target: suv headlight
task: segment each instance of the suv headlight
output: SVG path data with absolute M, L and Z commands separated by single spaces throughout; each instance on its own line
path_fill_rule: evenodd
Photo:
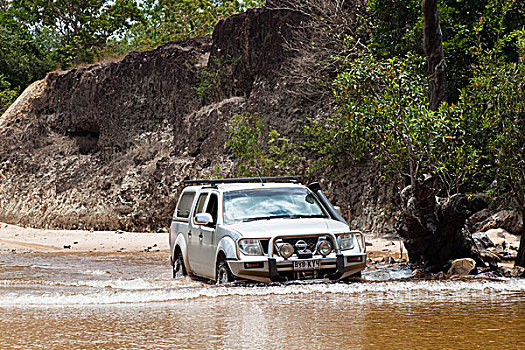
M 321 236 L 320 238 L 319 236 L 316 246 L 316 253 L 320 254 L 324 257 L 331 253 L 333 246 L 332 248 L 332 243 L 328 240 L 326 236 Z
M 263 255 L 263 251 L 259 240 L 255 239 L 241 239 L 238 244 L 241 252 L 246 255 Z
M 293 254 L 295 250 L 293 246 L 289 243 L 284 243 L 280 245 L 279 250 L 279 254 L 285 259 L 286 259 L 290 258 Z
M 342 234 L 337 237 L 338 244 L 340 250 L 349 250 L 354 248 L 354 235 L 352 234 Z

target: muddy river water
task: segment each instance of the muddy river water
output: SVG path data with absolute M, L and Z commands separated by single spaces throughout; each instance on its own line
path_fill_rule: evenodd
M 346 284 L 340 283 L 313 282 L 278 285 L 254 285 L 219 287 L 185 278 L 172 280 L 166 253 L 124 253 L 30 254 L 0 255 L 0 349 L 317 349 L 525 349 L 525 280 L 507 279 L 494 280 L 462 279 L 439 281 L 409 281 L 402 279 L 410 272 L 406 270 L 387 270 L 369 271 L 363 275 L 366 281 Z

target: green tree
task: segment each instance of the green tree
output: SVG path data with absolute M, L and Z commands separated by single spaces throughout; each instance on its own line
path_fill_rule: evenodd
M 29 27 L 16 19 L 16 12 L 11 3 L 7 1 L 0 2 L 0 96 L 0 111 L 4 111 L 9 105 L 27 85 L 36 80 L 43 78 L 47 72 L 54 67 L 50 57 L 45 35 L 40 35 L 35 31 L 31 31 Z
M 471 160 L 472 152 L 462 135 L 466 134 L 463 126 L 469 125 L 461 109 L 443 102 L 436 111 L 431 109 L 427 101 L 428 79 L 421 73 L 423 60 L 417 57 L 379 59 L 369 54 L 362 54 L 354 60 L 349 62 L 334 82 L 336 110 L 334 116 L 321 123 L 321 135 L 330 135 L 331 143 L 325 138 L 313 136 L 310 142 L 321 140 L 325 144 L 322 149 L 329 152 L 330 158 L 348 162 L 348 158 L 359 159 L 372 156 L 378 158 L 400 189 L 402 209 L 396 228 L 399 235 L 404 238 L 411 262 L 424 264 L 434 270 L 441 269 L 448 260 L 464 257 L 471 257 L 481 264 L 484 260 L 479 252 L 473 245 L 471 238 L 461 230 L 468 211 L 462 209 L 471 204 L 461 193 L 467 186 L 472 173 L 477 170 Z M 451 196 L 449 201 L 437 203 L 436 196 L 440 194 Z
M 121 35 L 136 22 L 143 19 L 142 14 L 134 0 L 117 0 L 113 1 L 103 0 L 13 0 L 13 6 L 18 10 L 17 15 L 21 21 L 33 24 L 39 31 L 47 31 L 52 39 L 54 48 L 53 52 L 55 61 L 60 63 L 63 67 L 84 62 L 90 63 L 97 57 L 110 38 Z
M 15 101 L 19 94 L 19 89 L 11 89 L 9 82 L 6 80 L 2 74 L 0 74 L 0 115 Z
M 145 17 L 145 22 L 136 22 L 128 33 L 129 40 L 116 44 L 124 47 L 128 46 L 137 49 L 149 49 L 166 42 L 191 38 L 210 36 L 217 22 L 236 13 L 243 12 L 249 8 L 264 5 L 265 0 L 145 0 L 140 5 Z
M 327 143 L 325 138 L 317 137 L 324 145 L 321 150 L 334 159 L 349 157 L 358 158 L 371 154 L 377 156 L 394 176 L 408 175 L 415 205 L 407 205 L 403 213 L 404 221 L 409 229 L 424 232 L 440 232 L 450 239 L 461 225 L 448 230 L 446 221 L 437 220 L 434 213 L 435 207 L 434 195 L 440 191 L 449 196 L 456 193 L 488 191 L 497 200 L 497 204 L 515 206 L 525 213 L 525 31 L 521 30 L 502 37 L 493 49 L 480 53 L 469 85 L 462 90 L 458 105 L 442 104 L 437 111 L 431 111 L 426 104 L 426 80 L 412 59 L 377 59 L 369 55 L 363 55 L 350 64 L 335 80 L 336 112 L 335 116 L 321 125 L 321 135 L 328 135 L 333 142 Z M 515 62 L 508 62 L 502 52 L 510 46 L 514 47 L 520 58 Z M 523 239 L 516 264 L 525 265 L 525 244 Z M 440 180 L 427 187 L 423 178 L 426 173 Z M 469 250 L 467 243 L 460 245 L 460 250 L 466 255 Z M 465 237 L 458 233 L 458 239 Z
M 449 97 L 456 101 L 459 96 L 459 90 L 467 85 L 472 74 L 471 66 L 477 62 L 475 53 L 479 48 L 488 49 L 494 48 L 500 38 L 522 27 L 525 22 L 525 2 L 517 0 L 438 0 L 440 22 L 442 33 L 444 54 L 447 60 L 447 74 Z M 370 28 L 370 40 L 369 45 L 375 54 L 383 56 L 402 56 L 411 52 L 422 56 L 422 49 L 423 23 L 421 9 L 421 0 L 370 0 L 370 14 L 368 18 L 368 24 Z M 514 61 L 518 58 L 515 48 L 508 46 L 500 54 L 505 56 L 507 61 Z
M 315 122 L 305 129 L 311 136 L 307 145 L 325 159 L 332 162 L 346 161 L 350 159 L 357 160 L 372 155 L 379 158 L 393 177 L 400 179 L 407 174 L 414 186 L 423 173 L 445 173 L 442 189 L 449 193 L 459 191 L 470 170 L 467 159 L 459 159 L 457 151 L 464 146 L 458 137 L 463 126 L 463 115 L 452 105 L 442 104 L 437 111 L 433 111 L 428 107 L 427 96 L 428 87 L 427 80 L 422 72 L 424 64 L 421 58 L 410 56 L 406 58 L 379 59 L 369 54 L 362 54 L 355 60 L 347 63 L 345 70 L 339 74 L 334 83 L 334 92 L 336 100 L 336 113 L 327 120 Z
M 525 216 L 525 30 L 520 30 L 501 38 L 500 43 L 494 49 L 480 55 L 480 62 L 476 67 L 469 85 L 462 91 L 460 105 L 467 117 L 473 132 L 468 137 L 475 150 L 479 166 L 477 170 L 482 174 L 484 182 L 491 184 L 490 190 L 499 200 L 501 204 L 510 204 L 520 209 Z M 515 45 L 519 56 L 518 62 L 506 62 L 500 52 L 510 45 Z M 525 267 L 525 239 L 522 239 L 518 258 L 516 264 Z
M 40 79 L 53 67 L 52 62 L 48 53 L 48 48 L 45 36 L 39 36 L 31 32 L 27 25 L 16 20 L 15 15 L 16 13 L 12 7 L 5 7 L 0 10 L 0 74 L 3 74 L 5 79 L 14 87 L 24 87 L 35 80 Z

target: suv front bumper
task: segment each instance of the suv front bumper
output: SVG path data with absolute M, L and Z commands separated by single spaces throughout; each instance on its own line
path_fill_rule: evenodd
M 343 253 L 333 253 L 326 257 L 315 257 L 312 259 L 300 259 L 296 258 L 284 259 L 280 257 L 261 257 L 248 260 L 228 260 L 229 267 L 234 275 L 243 278 L 263 282 L 279 282 L 291 280 L 326 278 L 333 280 L 340 280 L 362 271 L 366 266 L 366 253 L 346 255 Z M 296 270 L 294 262 L 307 261 L 313 260 L 319 261 L 317 268 Z

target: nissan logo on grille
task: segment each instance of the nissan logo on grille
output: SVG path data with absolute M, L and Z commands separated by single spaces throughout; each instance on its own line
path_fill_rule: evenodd
M 307 243 L 303 240 L 298 240 L 295 244 L 295 248 L 300 251 L 307 249 Z

